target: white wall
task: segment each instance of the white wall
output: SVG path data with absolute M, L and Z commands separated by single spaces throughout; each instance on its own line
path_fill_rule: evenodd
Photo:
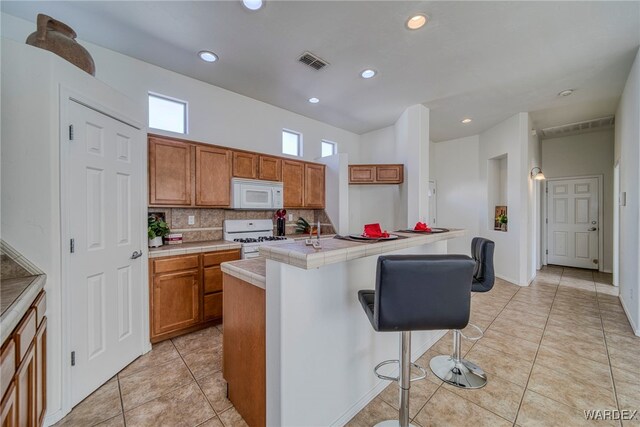
M 203 142 L 277 155 L 282 155 L 281 130 L 285 128 L 301 132 L 303 136 L 303 158 L 312 161 L 321 156 L 321 139 L 337 142 L 339 153 L 348 153 L 353 160 L 357 158 L 360 137 L 356 134 L 215 86 L 175 73 L 85 41 L 79 41 L 92 55 L 96 65 L 96 78 L 145 105 L 145 114 L 148 108 L 147 101 L 148 92 L 154 92 L 187 101 L 189 105 L 189 133 L 185 136 L 168 132 L 150 130 L 150 132 L 172 136 L 176 136 Z M 27 36 L 35 30 L 36 24 L 2 13 L 2 37 L 9 38 L 23 43 Z
M 620 298 L 635 331 L 636 335 L 640 335 L 640 300 L 638 296 L 640 290 L 640 192 L 640 51 L 636 57 L 628 78 L 616 112 L 615 137 L 615 160 L 620 162 L 620 192 L 626 192 L 626 206 L 620 206 L 620 245 L 619 249 L 620 269 Z
M 469 231 L 465 237 L 449 240 L 448 245 L 449 253 L 470 254 L 470 247 L 472 238 L 479 235 L 479 210 L 484 208 L 485 202 L 483 197 L 484 191 L 479 180 L 479 135 L 432 144 L 431 177 L 437 181 L 437 210 L 438 226 L 448 228 L 463 228 Z
M 528 284 L 527 261 L 530 249 L 528 245 L 528 222 L 529 210 L 527 186 L 528 182 L 528 132 L 529 118 L 527 113 L 519 113 L 479 135 L 479 174 L 484 202 L 477 208 L 480 220 L 479 234 L 494 241 L 496 245 L 494 262 L 497 275 L 505 280 L 522 285 Z M 492 218 L 494 206 L 490 205 L 487 192 L 488 180 L 488 161 L 506 154 L 508 158 L 507 185 L 508 232 L 494 231 Z
M 603 210 L 603 234 L 603 248 L 604 252 L 601 256 L 603 271 L 612 272 L 613 216 L 612 218 L 613 205 L 614 130 L 612 129 L 557 138 L 542 140 L 542 168 L 546 178 L 556 178 L 595 175 L 603 175 L 603 199 L 599 208 Z
M 530 171 L 535 167 L 540 167 L 541 161 L 541 144 L 539 138 L 532 133 L 533 123 L 529 115 L 527 126 L 528 150 L 527 156 L 528 186 L 528 204 L 529 208 L 527 221 L 528 233 L 528 242 L 527 246 L 529 250 L 527 262 L 527 268 L 528 282 L 531 282 L 535 277 L 537 270 L 541 268 L 542 264 L 542 207 L 541 201 L 543 184 L 539 181 L 530 178 Z
M 46 273 L 48 331 L 47 348 L 48 357 L 47 380 L 47 423 L 61 418 L 62 399 L 63 363 L 68 366 L 68 354 L 62 355 L 62 342 L 70 338 L 62 333 L 62 315 L 63 309 L 61 271 L 61 247 L 67 248 L 61 241 L 61 223 L 67 220 L 61 216 L 60 185 L 60 110 L 59 85 L 73 90 L 92 100 L 97 100 L 106 111 L 114 111 L 132 120 L 142 123 L 146 121 L 143 104 L 128 99 L 84 72 L 49 52 L 2 38 L 2 92 L 1 179 L 2 237 L 24 256 Z M 146 236 L 141 235 L 140 242 L 146 242 Z M 141 211 L 140 222 L 146 221 Z

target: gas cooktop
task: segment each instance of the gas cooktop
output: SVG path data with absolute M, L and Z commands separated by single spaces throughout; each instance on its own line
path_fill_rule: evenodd
M 289 240 L 285 237 L 277 236 L 260 236 L 262 237 L 252 238 L 237 238 L 233 239 L 234 242 L 247 243 L 257 243 L 271 241 Z

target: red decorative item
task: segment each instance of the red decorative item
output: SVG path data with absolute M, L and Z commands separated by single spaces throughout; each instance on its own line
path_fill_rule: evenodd
M 414 228 L 415 231 L 431 232 L 433 230 L 425 223 L 421 222 L 417 222 Z
M 363 237 L 376 238 L 385 238 L 389 237 L 389 233 L 385 230 L 383 232 L 379 223 L 373 224 L 366 224 L 364 227 L 364 231 L 362 235 Z

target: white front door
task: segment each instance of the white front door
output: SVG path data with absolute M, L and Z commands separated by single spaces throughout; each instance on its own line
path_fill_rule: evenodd
M 548 180 L 547 185 L 548 229 L 548 263 L 559 265 L 591 269 L 598 269 L 599 233 L 599 191 L 597 178 L 579 178 L 576 179 Z
M 66 143 L 66 177 L 64 182 L 67 205 L 67 228 L 70 241 L 66 283 L 71 322 L 70 327 L 70 347 L 72 351 L 71 386 L 71 402 L 74 406 L 142 353 L 143 313 L 143 293 L 142 270 L 145 257 L 132 258 L 133 251 L 142 251 L 145 234 L 142 210 L 145 199 L 141 191 L 141 164 L 143 160 L 144 134 L 140 130 L 71 100 L 67 100 L 69 118 L 73 128 L 73 137 Z

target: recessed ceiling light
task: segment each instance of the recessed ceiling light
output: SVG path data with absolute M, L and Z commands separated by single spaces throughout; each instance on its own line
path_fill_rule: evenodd
M 218 56 L 214 53 L 210 51 L 207 51 L 203 50 L 198 53 L 198 55 L 203 61 L 210 62 L 214 62 L 218 60 Z
M 562 91 L 557 94 L 558 96 L 565 97 L 571 95 L 574 91 L 574 89 L 567 89 Z
M 411 30 L 416 30 L 424 26 L 426 23 L 428 19 L 427 15 L 422 13 L 419 13 L 409 18 L 406 23 L 406 27 Z
M 320 100 L 318 98 L 314 97 L 310 98 L 309 97 L 308 102 L 309 102 L 313 104 L 315 104 L 319 103 Z
M 471 118 L 465 118 L 461 120 L 461 123 L 466 124 L 473 122 Z
M 253 11 L 258 10 L 263 7 L 264 2 L 261 0 L 242 0 L 243 5 L 248 9 Z
M 371 69 L 366 69 L 361 72 L 361 77 L 365 79 L 369 79 L 375 76 L 377 73 L 375 70 Z

